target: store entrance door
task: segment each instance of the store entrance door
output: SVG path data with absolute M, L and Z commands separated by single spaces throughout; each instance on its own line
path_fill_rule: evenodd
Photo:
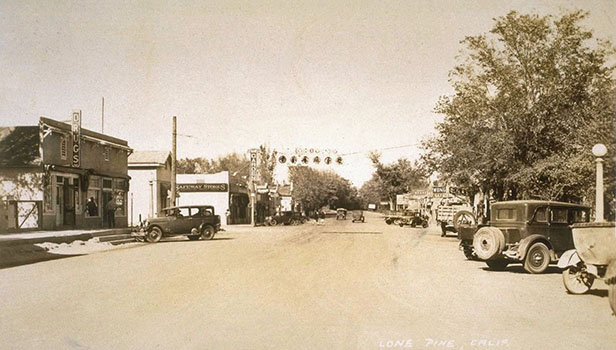
M 75 226 L 75 193 L 72 185 L 65 178 L 63 189 L 64 195 L 63 193 L 64 219 L 64 225 L 69 226 Z
M 103 200 L 102 205 L 103 209 L 102 214 L 103 220 L 103 224 L 104 228 L 109 226 L 109 221 L 107 207 L 108 202 L 112 199 L 112 192 L 110 191 L 103 191 L 103 195 L 102 200 Z

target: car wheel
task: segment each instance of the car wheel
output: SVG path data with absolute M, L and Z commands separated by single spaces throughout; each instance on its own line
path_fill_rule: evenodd
M 532 245 L 529 249 L 526 255 L 524 262 L 524 269 L 528 272 L 532 274 L 536 274 L 543 273 L 547 268 L 550 262 L 550 253 L 548 247 L 543 243 L 539 242 Z
M 210 226 L 205 226 L 202 231 L 201 236 L 204 240 L 212 240 L 214 237 L 215 236 L 215 232 L 214 228 Z
M 275 219 L 271 219 L 270 221 L 270 225 L 272 226 L 276 226 L 278 223 Z
M 154 227 L 147 233 L 146 238 L 146 240 L 151 243 L 154 243 L 159 242 L 162 237 L 162 232 L 160 228 L 158 227 Z
M 464 246 L 463 248 L 463 252 L 467 260 L 477 260 L 477 258 L 474 253 L 473 250 L 472 246 Z
M 476 224 L 476 219 L 472 213 L 469 211 L 463 210 L 456 213 L 453 218 L 453 222 L 454 228 L 456 232 L 460 232 L 460 228 L 464 226 L 475 226 Z
M 490 260 L 501 254 L 504 248 L 504 236 L 501 230 L 493 227 L 483 227 L 476 232 L 473 239 L 473 246 L 476 256 L 483 260 Z
M 508 266 L 509 262 L 505 260 L 489 260 L 487 261 L 486 262 L 487 266 L 492 270 L 498 271 L 502 271 Z
M 571 266 L 562 272 L 563 283 L 567 291 L 572 294 L 583 294 L 587 292 L 591 287 L 594 281 L 594 276 L 586 272 L 585 265 L 581 262 L 575 266 Z

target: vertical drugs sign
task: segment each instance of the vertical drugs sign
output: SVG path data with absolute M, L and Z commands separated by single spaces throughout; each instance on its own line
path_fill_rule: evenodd
M 81 153 L 80 145 L 81 135 L 80 136 L 81 130 L 81 110 L 76 110 L 78 111 L 73 111 L 72 116 L 71 128 L 72 132 L 72 164 L 71 162 L 72 167 L 78 168 L 80 167 Z

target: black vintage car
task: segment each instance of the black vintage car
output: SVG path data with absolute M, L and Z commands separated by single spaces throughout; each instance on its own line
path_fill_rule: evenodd
M 569 250 L 574 248 L 571 227 L 570 225 L 589 221 L 589 207 L 581 205 L 561 202 L 529 200 L 499 202 L 492 204 L 490 211 L 490 222 L 486 225 L 477 225 L 473 223 L 463 223 L 469 220 L 459 220 L 462 216 L 471 214 L 462 212 L 457 214 L 454 220 L 459 228 L 460 247 L 467 258 L 472 259 L 477 258 L 485 261 L 489 268 L 496 270 L 504 269 L 511 262 L 522 262 L 525 270 L 530 273 L 541 273 L 545 271 L 550 263 L 557 261 L 560 255 Z
M 181 206 L 171 207 L 163 209 L 164 216 L 153 218 L 148 218 L 142 225 L 141 229 L 137 232 L 133 232 L 133 236 L 139 240 L 145 240 L 152 243 L 160 241 L 161 238 L 169 236 L 185 235 L 191 240 L 197 240 L 201 238 L 205 240 L 211 240 L 220 229 L 221 222 L 219 215 L 215 215 L 214 207 L 207 205 L 196 205 L 192 206 Z
M 294 212 L 290 211 L 285 211 L 280 214 L 269 217 L 266 218 L 266 224 L 273 226 L 280 225 L 280 224 L 287 225 L 293 225 L 303 223 L 309 219 L 299 213 Z

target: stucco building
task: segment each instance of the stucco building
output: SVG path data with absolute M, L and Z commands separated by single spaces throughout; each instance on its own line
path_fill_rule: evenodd
M 129 195 L 130 204 L 128 217 L 129 221 L 129 225 L 137 225 L 142 221 L 149 217 L 154 217 L 160 215 L 163 208 L 170 206 L 170 194 L 172 174 L 171 167 L 171 153 L 168 151 L 135 151 L 128 157 L 128 174 L 131 179 L 131 187 Z
M 107 206 L 115 206 L 115 226 L 120 227 L 127 227 L 127 204 L 126 197 L 129 187 L 129 177 L 127 171 L 127 159 L 132 150 L 124 140 L 81 128 L 81 112 L 73 112 L 71 124 L 41 117 L 37 126 L 0 127 L 0 196 L 6 207 L 6 231 L 16 231 L 26 229 L 52 229 L 97 228 L 108 226 Z M 91 197 L 93 204 L 86 204 Z

